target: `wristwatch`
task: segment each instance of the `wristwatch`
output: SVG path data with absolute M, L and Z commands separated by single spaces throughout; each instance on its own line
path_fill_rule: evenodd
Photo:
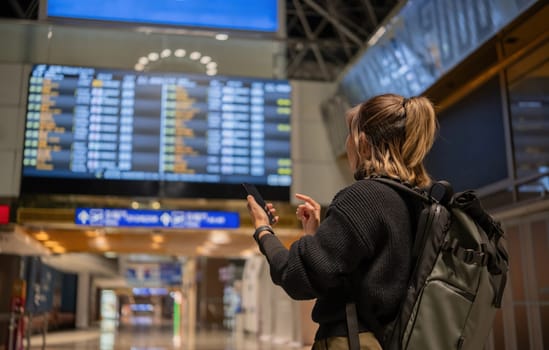
M 275 234 L 271 226 L 266 225 L 262 225 L 257 228 L 256 229 L 254 232 L 253 237 L 255 241 L 259 244 L 259 234 L 262 232 L 267 231 L 274 235 Z

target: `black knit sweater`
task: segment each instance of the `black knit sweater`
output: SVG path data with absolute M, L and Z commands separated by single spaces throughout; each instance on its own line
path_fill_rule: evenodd
M 357 304 L 360 331 L 373 331 L 376 323 L 382 325 L 392 320 L 396 315 L 399 304 L 404 295 L 410 270 L 412 231 L 414 224 L 408 211 L 413 209 L 414 203 L 402 197 L 393 189 L 385 184 L 370 180 L 361 180 L 342 190 L 335 196 L 327 211 L 325 218 L 314 235 L 305 235 L 291 245 L 290 250 L 286 249 L 275 235 L 263 235 L 260 241 L 260 249 L 268 260 L 272 281 L 283 288 L 291 298 L 300 300 L 317 298 L 312 314 L 312 320 L 320 324 L 315 339 L 322 339 L 332 336 L 347 336 L 345 316 L 346 289 L 350 289 Z M 352 288 L 344 288 L 344 280 L 351 275 Z

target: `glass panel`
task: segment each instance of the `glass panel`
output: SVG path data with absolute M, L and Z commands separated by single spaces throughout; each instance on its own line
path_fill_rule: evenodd
M 547 55 L 549 48 L 549 42 L 544 45 L 520 62 L 508 70 L 509 83 L 509 93 L 512 131 L 513 139 L 516 175 L 518 179 L 538 174 L 549 174 L 549 59 Z M 539 191 L 549 191 L 549 179 L 544 179 L 528 186 L 522 186 L 520 190 L 525 193 L 533 192 L 539 195 Z

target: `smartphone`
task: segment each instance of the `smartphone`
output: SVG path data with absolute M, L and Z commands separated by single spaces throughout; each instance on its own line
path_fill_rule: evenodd
M 252 195 L 259 206 L 263 208 L 269 219 L 269 222 L 271 225 L 275 223 L 275 218 L 271 212 L 269 210 L 266 203 L 261 195 L 257 189 L 255 185 L 246 183 L 242 184 L 248 195 Z

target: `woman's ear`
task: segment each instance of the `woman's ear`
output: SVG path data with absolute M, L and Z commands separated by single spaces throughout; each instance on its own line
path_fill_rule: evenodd
M 370 143 L 369 143 L 365 133 L 364 132 L 360 132 L 359 136 L 358 145 L 358 151 L 361 156 L 365 159 L 369 159 L 371 155 L 371 148 Z

